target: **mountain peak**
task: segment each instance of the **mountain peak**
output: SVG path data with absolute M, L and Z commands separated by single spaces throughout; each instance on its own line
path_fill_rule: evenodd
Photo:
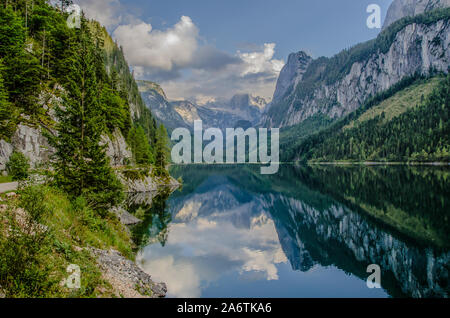
M 298 51 L 300 52 L 290 54 L 287 62 L 281 71 L 277 82 L 276 87 L 273 98 L 273 102 L 274 101 L 280 100 L 287 92 L 290 88 L 294 88 L 302 78 L 307 68 L 312 60 L 312 57 L 307 53 L 303 51 Z
M 160 95 L 165 99 L 167 100 L 166 94 L 160 85 L 156 83 L 151 81 L 141 80 L 136 80 L 137 85 L 138 83 L 139 92 L 142 93 L 148 92 L 150 91 L 154 91 Z
M 387 13 L 385 21 L 383 26 L 383 30 L 396 21 L 408 16 L 413 16 L 421 14 L 425 12 L 440 8 L 450 7 L 450 0 L 394 0 L 390 6 Z

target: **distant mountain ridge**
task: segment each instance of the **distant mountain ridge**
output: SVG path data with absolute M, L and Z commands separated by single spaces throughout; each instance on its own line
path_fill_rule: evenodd
M 212 102 L 202 105 L 198 105 L 190 101 L 169 101 L 160 85 L 149 81 L 137 81 L 140 92 L 147 106 L 157 118 L 168 128 L 172 129 L 183 127 L 192 129 L 195 120 L 202 120 L 204 128 L 215 127 L 223 129 L 228 128 L 232 128 L 238 124 L 254 125 L 259 122 L 263 111 L 267 104 L 264 98 L 247 94 L 239 94 L 234 96 L 228 101 L 222 101 Z

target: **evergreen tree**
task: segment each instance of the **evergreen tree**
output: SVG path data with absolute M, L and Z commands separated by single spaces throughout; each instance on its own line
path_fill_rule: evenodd
M 63 98 L 63 105 L 55 110 L 59 120 L 57 127 L 57 136 L 48 135 L 51 145 L 56 148 L 55 163 L 55 182 L 68 193 L 74 196 L 85 196 L 94 208 L 103 209 L 120 202 L 122 198 L 121 186 L 111 170 L 108 159 L 105 153 L 105 146 L 100 146 L 101 136 L 104 131 L 105 124 L 98 98 L 99 94 L 94 63 L 94 45 L 87 25 L 84 19 L 81 28 L 77 34 L 76 44 L 71 47 L 73 54 L 66 62 L 70 69 L 66 81 L 66 89 L 67 93 Z
M 14 129 L 14 125 L 12 121 L 14 111 L 12 106 L 8 99 L 8 93 L 5 88 L 3 79 L 4 67 L 0 60 L 0 138 L 5 138 L 5 139 L 9 138 L 12 133 Z
M 2 59 L 5 66 L 4 79 L 4 84 L 9 93 L 9 100 L 16 105 L 22 107 L 28 114 L 36 114 L 38 110 L 37 102 L 37 98 L 40 91 L 40 82 L 42 73 L 42 69 L 37 58 L 29 52 L 25 50 L 25 44 L 26 34 L 23 19 L 8 6 L 6 8 L 0 7 L 0 59 Z
M 166 167 L 169 162 L 169 158 L 170 154 L 168 144 L 169 143 L 168 138 L 167 131 L 162 123 L 157 130 L 157 135 L 155 147 L 155 166 L 156 170 L 159 175 L 164 175 L 164 176 L 168 174 Z
M 150 148 L 150 145 L 144 130 L 142 126 L 138 125 L 130 130 L 128 137 L 128 143 L 131 148 L 133 155 L 133 159 L 134 163 L 141 165 L 146 165 L 154 163 L 154 157 Z

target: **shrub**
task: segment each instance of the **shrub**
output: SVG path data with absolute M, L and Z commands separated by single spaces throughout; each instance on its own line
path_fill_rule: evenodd
M 12 177 L 13 180 L 18 181 L 24 180 L 28 177 L 29 173 L 30 166 L 29 161 L 22 153 L 15 151 L 10 155 L 9 161 L 6 166 L 8 174 Z
M 2 235 L 0 235 L 0 284 L 4 291 L 7 297 L 50 297 L 58 294 L 58 281 L 50 276 L 54 266 L 47 259 L 51 250 L 49 241 L 50 237 L 47 229 L 38 223 L 48 211 L 44 205 L 44 191 L 39 186 L 25 189 L 21 194 L 19 205 L 25 209 L 28 213 L 21 214 L 11 209 L 8 211 L 0 223 L 0 230 Z

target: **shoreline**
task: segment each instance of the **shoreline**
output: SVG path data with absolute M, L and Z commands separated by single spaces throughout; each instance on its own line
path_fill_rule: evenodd
M 450 166 L 450 162 L 388 162 L 366 161 L 358 162 L 342 161 L 333 161 L 329 162 L 307 162 L 308 165 L 336 165 L 334 166 L 343 165 L 352 165 L 373 166 Z

